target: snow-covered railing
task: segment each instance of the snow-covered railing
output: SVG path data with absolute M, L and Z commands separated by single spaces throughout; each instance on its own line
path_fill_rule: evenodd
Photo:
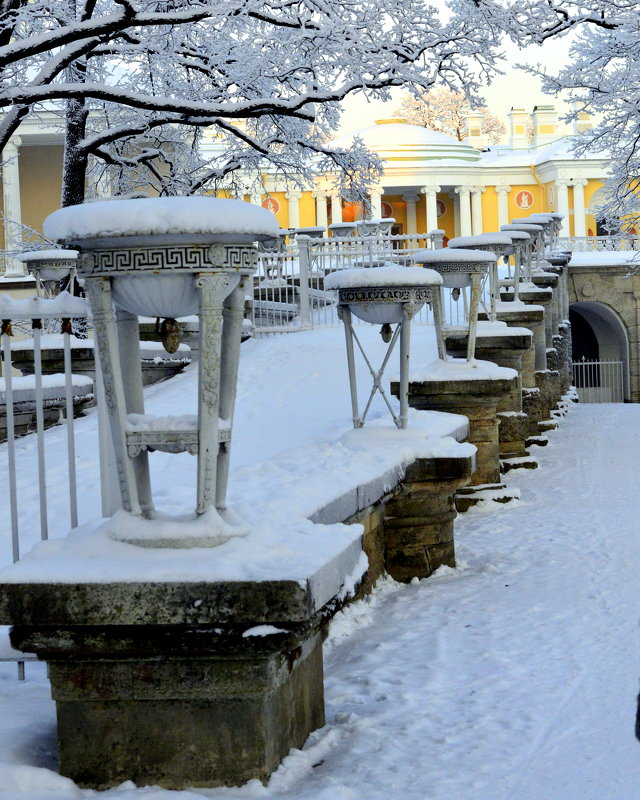
M 84 301 L 65 292 L 52 299 L 32 298 L 17 300 L 6 294 L 0 295 L 2 374 L 0 381 L 0 420 L 4 423 L 0 428 L 0 441 L 6 441 L 6 454 L 8 465 L 9 502 L 12 558 L 15 563 L 20 557 L 19 501 L 17 475 L 16 439 L 20 434 L 32 431 L 31 422 L 35 416 L 35 429 L 37 440 L 37 490 L 39 506 L 40 539 L 48 539 L 49 519 L 47 496 L 47 478 L 44 428 L 60 421 L 61 412 L 65 415 L 67 434 L 67 462 L 69 497 L 69 521 L 72 528 L 78 526 L 78 510 L 75 460 L 74 408 L 93 399 L 93 380 L 85 376 L 72 374 L 72 353 L 70 343 L 72 336 L 72 320 L 88 319 L 90 306 Z M 33 338 L 34 374 L 16 377 L 12 363 L 12 341 L 15 331 L 30 325 Z M 43 328 L 59 328 L 64 344 L 64 374 L 43 374 L 42 344 Z M 17 659 L 19 678 L 24 678 L 24 659 Z M 0 656 L 6 661 L 10 656 L 2 656 L 3 649 L 0 641 Z
M 31 402 L 34 407 L 38 445 L 38 481 L 40 512 L 40 532 L 42 540 L 48 538 L 47 491 L 46 484 L 46 464 L 44 444 L 45 410 L 52 407 L 64 407 L 67 429 L 67 450 L 69 481 L 69 510 L 71 527 L 76 527 L 78 522 L 75 465 L 74 427 L 74 399 L 81 394 L 91 394 L 92 384 L 90 379 L 72 375 L 71 351 L 72 319 L 86 319 L 89 315 L 89 305 L 84 301 L 65 292 L 52 299 L 33 298 L 16 300 L 7 295 L 0 295 L 0 308 L 3 375 L 0 384 L 0 397 L 5 409 L 11 517 L 12 547 L 14 562 L 20 558 L 18 519 L 18 501 L 16 485 L 16 419 L 20 403 Z M 25 378 L 17 378 L 13 375 L 12 358 L 13 326 L 30 321 L 33 338 L 34 374 Z M 64 344 L 64 375 L 43 375 L 41 338 L 43 334 L 43 324 L 59 326 Z
M 574 252 L 577 251 L 587 252 L 640 250 L 640 236 L 625 234 L 609 236 L 564 237 L 558 238 L 557 245 L 554 249 Z
M 255 330 L 262 333 L 320 327 L 337 326 L 336 293 L 324 290 L 324 277 L 337 270 L 359 267 L 372 267 L 387 263 L 408 265 L 415 251 L 431 247 L 431 241 L 428 234 L 413 234 L 321 239 L 299 236 L 285 248 L 261 252 L 252 296 L 248 298 L 251 308 L 251 317 Z M 424 324 L 430 322 L 424 309 L 415 321 Z

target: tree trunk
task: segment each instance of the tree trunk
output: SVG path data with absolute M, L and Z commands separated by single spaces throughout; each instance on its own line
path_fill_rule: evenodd
M 82 203 L 85 198 L 85 186 L 88 163 L 88 153 L 79 147 L 85 136 L 88 113 L 88 109 L 83 100 L 71 100 L 67 102 L 66 115 L 65 141 L 64 156 L 63 179 L 61 203 L 63 207 Z

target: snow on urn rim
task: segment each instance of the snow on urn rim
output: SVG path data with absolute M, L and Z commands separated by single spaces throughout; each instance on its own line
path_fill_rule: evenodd
M 489 245 L 510 246 L 514 243 L 508 233 L 500 232 L 493 232 L 476 235 L 455 237 L 449 240 L 448 249 L 463 248 L 484 247 Z
M 496 261 L 498 257 L 491 251 L 486 251 L 446 248 L 434 250 L 426 249 L 417 251 L 412 257 L 413 261 L 418 264 L 450 264 L 477 263 L 486 265 Z
M 442 285 L 442 276 L 433 270 L 405 267 L 393 265 L 380 267 L 339 270 L 326 277 L 324 281 L 324 289 L 340 289 L 364 287 L 423 286 Z
M 40 250 L 28 251 L 18 254 L 15 258 L 18 262 L 27 263 L 32 261 L 67 260 L 71 260 L 76 261 L 78 256 L 78 250 L 54 249 L 49 249 L 45 250 Z
M 45 236 L 59 242 L 127 237 L 192 235 L 223 237 L 231 239 L 238 237 L 278 237 L 280 227 L 276 217 L 266 209 L 237 200 L 203 197 L 159 197 L 115 200 L 108 200 L 76 205 L 56 210 L 45 219 L 43 229 Z

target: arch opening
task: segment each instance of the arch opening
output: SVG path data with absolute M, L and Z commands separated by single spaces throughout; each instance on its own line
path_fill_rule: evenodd
M 602 402 L 630 402 L 629 353 L 629 342 L 626 327 L 618 314 L 608 306 L 599 302 L 577 302 L 570 305 L 570 320 L 572 328 L 572 359 L 574 363 L 574 380 L 581 402 L 593 403 Z

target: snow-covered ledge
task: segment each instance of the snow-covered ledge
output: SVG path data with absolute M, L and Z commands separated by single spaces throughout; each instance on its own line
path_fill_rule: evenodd
M 143 549 L 112 538 L 114 520 L 83 526 L 68 537 L 41 543 L 20 562 L 0 572 L 0 622 L 13 624 L 12 644 L 49 662 L 53 695 L 58 707 L 61 771 L 84 786 L 105 787 L 128 779 L 172 787 L 242 783 L 252 778 L 265 779 L 291 747 L 300 747 L 310 731 L 324 724 L 320 625 L 380 565 L 369 562 L 362 541 L 374 557 L 391 550 L 406 579 L 421 573 L 413 548 L 418 514 L 435 557 L 452 549 L 452 541 L 434 541 L 434 529 L 452 529 L 454 488 L 467 481 L 473 469 L 475 447 L 458 441 L 466 436 L 468 423 L 458 415 L 413 413 L 409 431 L 379 425 L 347 432 L 339 440 L 286 452 L 261 465 L 252 464 L 234 474 L 249 502 L 236 508 L 251 528 L 246 538 L 234 538 L 214 549 Z M 107 720 L 114 700 L 119 705 L 117 741 Z M 187 765 L 173 761 L 167 753 L 196 753 Z M 164 743 L 149 752 L 147 741 Z M 232 755 L 240 747 L 246 756 L 241 760 Z M 424 561 L 425 545 L 414 547 Z M 95 743 L 87 756 L 87 736 Z M 402 544 L 408 529 L 413 539 Z M 382 539 L 388 528 L 389 548 Z M 372 519 L 384 522 L 374 530 Z M 411 499 L 410 513 L 402 507 Z

